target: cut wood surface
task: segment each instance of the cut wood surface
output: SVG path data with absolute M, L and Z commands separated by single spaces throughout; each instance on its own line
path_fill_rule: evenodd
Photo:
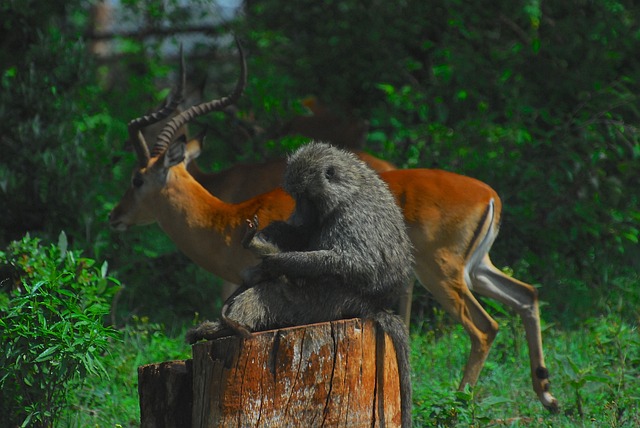
M 384 400 L 378 403 L 378 393 L 376 359 L 376 330 L 374 322 L 352 319 L 255 333 L 252 338 L 230 337 L 193 345 L 193 401 L 192 426 L 197 428 L 226 427 L 276 427 L 297 426 L 366 427 L 379 426 L 379 410 L 384 409 L 385 427 L 400 426 L 401 418 L 398 374 L 395 353 L 391 340 L 387 337 L 385 341 L 384 376 Z

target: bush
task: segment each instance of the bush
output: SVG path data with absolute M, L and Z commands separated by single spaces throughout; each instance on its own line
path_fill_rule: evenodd
M 58 245 L 42 246 L 38 239 L 27 236 L 10 244 L 6 252 L 0 252 L 0 269 L 3 289 L 0 307 L 0 342 L 4 351 L 0 358 L 0 426 L 49 426 L 66 404 L 67 390 L 71 384 L 82 381 L 87 375 L 104 376 L 106 372 L 99 358 L 109 345 L 109 341 L 117 337 L 116 331 L 103 325 L 103 317 L 109 313 L 111 300 L 118 287 L 118 282 L 107 275 L 107 263 L 97 266 L 94 260 L 80 257 L 79 253 L 67 250 L 66 234 L 60 233 Z
M 69 401 L 74 404 L 66 408 L 59 417 L 59 425 L 67 428 L 102 427 L 140 427 L 140 412 L 138 392 L 138 366 L 165 361 L 191 358 L 191 347 L 184 340 L 187 329 L 193 325 L 187 322 L 184 326 L 173 325 L 169 327 L 152 322 L 146 317 L 141 318 L 134 316 L 122 330 L 122 340 L 111 344 L 110 351 L 102 360 L 109 372 L 109 379 L 86 383 L 82 387 L 70 392 L 73 396 Z

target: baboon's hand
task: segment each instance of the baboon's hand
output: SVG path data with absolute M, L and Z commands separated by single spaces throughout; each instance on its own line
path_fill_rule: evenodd
M 253 220 L 246 219 L 247 229 L 242 240 L 243 247 L 253 252 L 256 256 L 264 258 L 266 256 L 275 254 L 280 252 L 278 246 L 268 240 L 266 236 L 262 233 L 258 233 L 259 222 L 257 216 L 254 216 Z
M 249 219 L 246 219 L 247 228 L 244 236 L 242 242 L 243 247 L 247 249 L 251 249 L 251 242 L 255 236 L 258 230 L 259 224 L 257 215 L 254 215 L 253 220 Z

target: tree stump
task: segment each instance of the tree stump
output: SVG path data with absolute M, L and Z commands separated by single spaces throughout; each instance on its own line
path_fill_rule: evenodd
M 379 426 L 378 393 L 376 362 L 376 329 L 373 322 L 352 319 L 256 333 L 249 339 L 233 337 L 195 344 L 193 348 L 194 398 L 192 419 L 194 428 L 261 426 L 298 426 L 302 427 L 325 426 L 364 427 Z M 394 348 L 390 339 L 386 337 L 384 365 L 384 407 L 385 426 L 400 426 L 401 418 L 398 374 Z
M 141 426 L 168 426 L 201 428 L 226 427 L 278 427 L 283 426 L 380 427 L 383 418 L 385 427 L 400 427 L 401 421 L 399 380 L 395 352 L 391 339 L 385 336 L 384 354 L 379 366 L 383 368 L 384 380 L 376 365 L 376 328 L 372 321 L 352 319 L 254 333 L 251 338 L 229 337 L 193 345 L 193 394 L 180 400 L 170 399 L 188 383 L 184 378 L 162 373 L 171 368 L 171 362 L 140 367 Z M 167 417 L 155 416 L 147 422 L 151 410 L 174 414 L 175 425 L 164 424 Z M 189 406 L 190 418 L 183 417 L 185 409 L 172 407 L 190 402 L 192 397 L 194 402 Z M 162 386 L 173 377 L 175 385 L 169 388 Z M 150 399 L 155 400 L 153 404 L 142 404 Z M 146 370 L 150 376 L 142 375 Z
M 138 386 L 141 417 L 141 428 L 161 428 L 190 427 L 192 411 L 192 360 L 178 360 L 142 366 L 138 368 Z

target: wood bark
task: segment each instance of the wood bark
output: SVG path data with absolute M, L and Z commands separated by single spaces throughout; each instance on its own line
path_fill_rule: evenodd
M 378 397 L 376 357 L 376 329 L 373 322 L 352 319 L 256 333 L 249 339 L 231 337 L 197 344 L 193 346 L 194 400 L 192 419 L 194 428 L 231 427 L 327 426 L 336 427 L 366 427 L 379 426 L 380 409 L 384 409 L 385 427 L 400 426 L 401 419 L 398 374 L 395 352 L 390 337 L 385 339 L 385 356 L 380 367 L 384 367 L 384 397 Z
M 377 338 L 374 322 L 352 319 L 254 333 L 251 338 L 229 337 L 193 345 L 193 360 L 167 362 L 139 367 L 139 385 L 142 427 L 192 427 L 197 428 L 230 427 L 282 427 L 289 426 L 312 427 L 400 427 L 401 419 L 398 372 L 394 347 L 388 335 L 384 340 L 384 350 Z M 383 356 L 380 361 L 376 361 L 376 354 Z

